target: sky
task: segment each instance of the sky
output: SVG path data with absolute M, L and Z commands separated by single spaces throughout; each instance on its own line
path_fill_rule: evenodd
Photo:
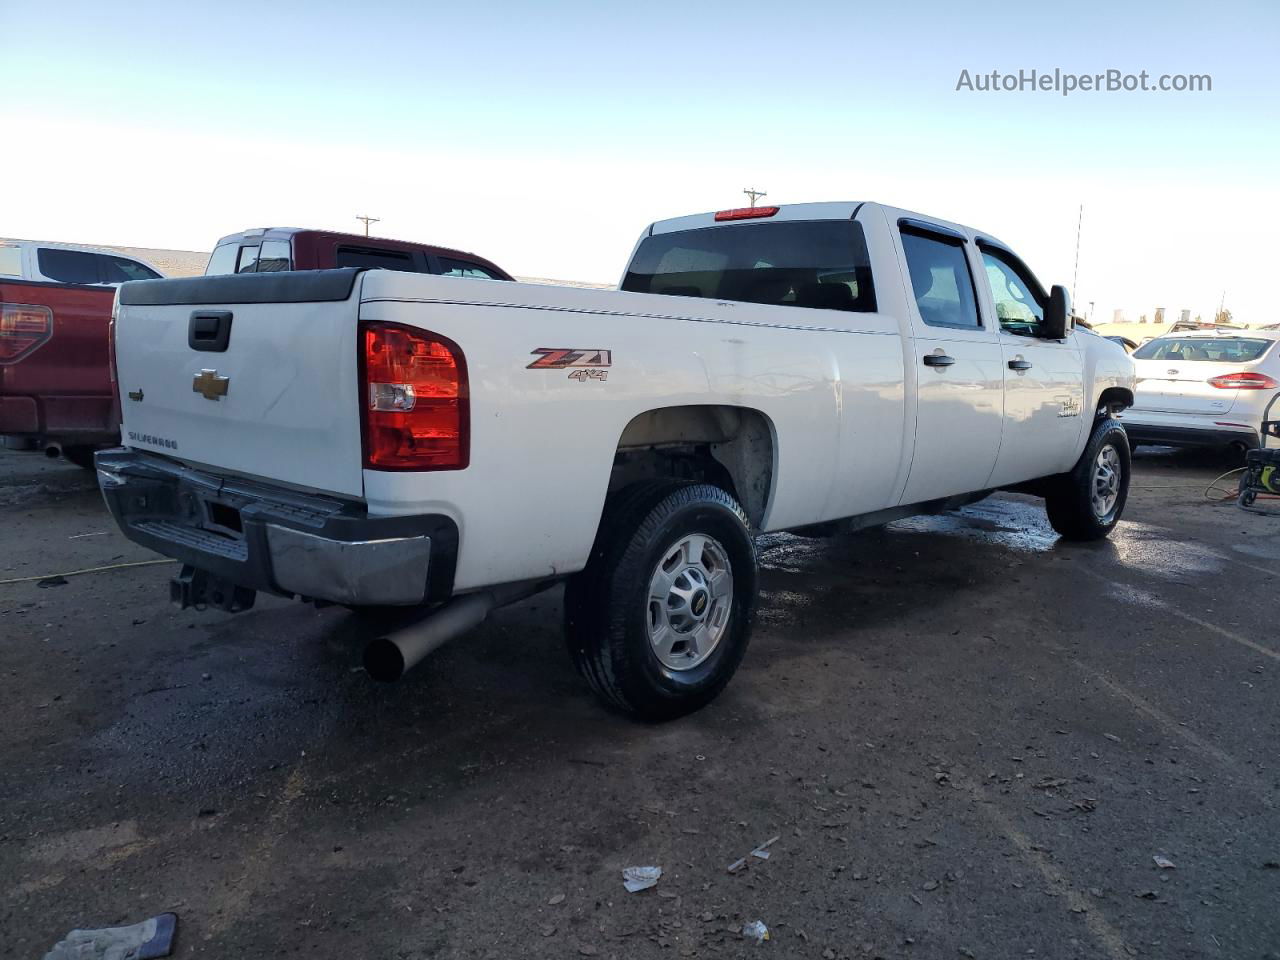
M 0 33 L 8 82 L 0 107 L 0 181 L 6 185 L 0 236 L 208 251 L 218 237 L 252 226 L 285 225 L 361 231 L 356 215 L 379 216 L 378 234 L 473 250 L 520 276 L 616 282 L 641 230 L 652 220 L 745 204 L 744 187 L 764 189 L 769 203 L 871 199 L 976 226 L 1010 243 L 1045 283 L 1075 284 L 1077 311 L 1096 322 L 1185 309 L 1209 319 L 1222 302 L 1245 323 L 1280 322 L 1275 226 L 1280 220 L 1280 82 L 1277 78 L 1280 3 L 1034 3 L 689 2 L 595 3 L 570 0 L 444 6 L 392 0 L 365 4 L 81 2 L 38 4 L 0 0 Z M 1209 74 L 1211 92 L 958 92 L 960 73 L 1075 72 Z

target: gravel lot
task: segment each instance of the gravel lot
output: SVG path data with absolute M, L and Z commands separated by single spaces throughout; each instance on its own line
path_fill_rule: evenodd
M 1280 566 L 1280 521 L 1203 499 L 1204 484 L 1231 464 L 1160 450 L 1142 453 L 1125 523 L 1110 542 L 1084 547 L 1057 543 L 1034 500 L 999 495 L 960 513 L 817 542 L 778 535 L 762 540 L 764 595 L 751 653 L 726 695 L 698 715 L 663 726 L 639 726 L 601 710 L 575 675 L 562 648 L 558 591 L 505 610 L 392 688 L 373 685 L 359 668 L 361 626 L 346 612 L 262 598 L 249 614 L 179 612 L 167 604 L 167 565 L 71 577 L 62 585 L 0 584 L 0 957 L 38 958 L 71 927 L 132 923 L 170 909 L 180 915 L 176 957 L 542 957 L 1231 958 L 1280 957 L 1280 824 L 1277 820 L 1280 651 L 1273 606 Z M 30 453 L 0 452 L 0 580 L 153 558 L 115 533 L 88 474 Z M 665 870 L 656 889 L 626 894 L 621 869 L 651 863 Z M 770 943 L 749 943 L 737 931 L 758 918 L 771 929 Z M 767 861 L 748 854 L 774 836 Z

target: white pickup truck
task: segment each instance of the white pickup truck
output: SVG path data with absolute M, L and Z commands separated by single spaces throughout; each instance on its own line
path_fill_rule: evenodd
M 749 208 L 661 221 L 644 230 L 617 292 L 355 269 L 148 281 L 121 288 L 114 329 L 125 448 L 97 454 L 100 485 L 116 521 L 130 538 L 185 563 L 170 589 L 179 603 L 244 609 L 259 591 L 357 607 L 418 606 L 425 616 L 367 647 L 364 664 L 376 678 L 392 678 L 500 605 L 564 580 L 567 643 L 578 667 L 600 697 L 645 719 L 673 717 L 704 705 L 726 685 L 746 651 L 757 589 L 754 532 L 820 533 L 955 508 L 1002 488 L 1042 495 L 1054 530 L 1076 540 L 1106 536 L 1124 509 L 1130 466 L 1129 444 L 1114 414 L 1133 402 L 1134 366 L 1120 346 L 1072 327 L 1065 290 L 1044 288 L 1008 247 L 981 231 L 876 204 L 849 202 Z

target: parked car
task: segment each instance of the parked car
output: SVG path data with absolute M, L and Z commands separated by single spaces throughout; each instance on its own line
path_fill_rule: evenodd
M 1263 410 L 1280 389 L 1280 352 L 1275 347 L 1280 331 L 1246 330 L 1228 333 L 1219 330 L 1181 333 L 1149 340 L 1132 354 L 1138 379 L 1134 405 L 1122 415 L 1130 441 L 1183 446 L 1229 446 L 1241 452 L 1259 446 Z
M 108 355 L 110 318 L 116 285 L 125 281 L 158 278 L 162 273 L 143 261 L 96 248 L 65 244 L 0 240 L 0 432 L 9 446 L 43 448 L 51 457 L 61 455 L 82 466 L 91 467 L 94 447 L 119 443 L 118 424 Z
M 99 484 L 126 536 L 185 564 L 170 594 L 181 603 L 243 610 L 262 592 L 356 606 L 408 605 L 436 608 L 424 618 L 369 645 L 364 662 L 372 677 L 389 680 L 499 606 L 564 580 L 568 645 L 578 668 L 605 702 L 638 716 L 664 719 L 698 708 L 724 688 L 746 651 L 756 594 L 755 531 L 801 530 L 813 534 L 957 508 L 1002 487 L 1044 496 L 1051 525 L 1066 538 L 1106 537 L 1122 516 L 1129 482 L 1129 447 L 1115 413 L 1133 401 L 1133 365 L 1120 346 L 1073 330 L 1065 288 L 1045 289 L 1011 249 L 985 232 L 871 203 L 822 203 L 723 211 L 655 223 L 643 231 L 618 291 L 463 280 L 353 268 L 278 276 L 236 275 L 130 284 L 123 287 L 116 335 L 125 448 L 98 454 Z
M 0 240 L 0 281 L 22 280 L 76 285 L 113 286 L 128 281 L 162 278 L 163 274 L 148 262 L 107 250 L 93 247 L 59 243 L 17 240 Z
M 485 279 L 511 281 L 512 277 L 494 263 L 477 255 L 448 248 L 396 240 L 299 228 L 258 228 L 223 237 L 215 247 L 205 272 L 209 276 L 216 275 L 322 269 L 352 266 Z

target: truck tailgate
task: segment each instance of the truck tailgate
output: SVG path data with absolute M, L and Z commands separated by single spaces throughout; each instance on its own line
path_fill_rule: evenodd
M 124 445 L 160 452 L 189 464 L 357 498 L 364 493 L 357 358 L 358 271 L 349 269 L 136 282 L 123 285 L 115 335 Z

